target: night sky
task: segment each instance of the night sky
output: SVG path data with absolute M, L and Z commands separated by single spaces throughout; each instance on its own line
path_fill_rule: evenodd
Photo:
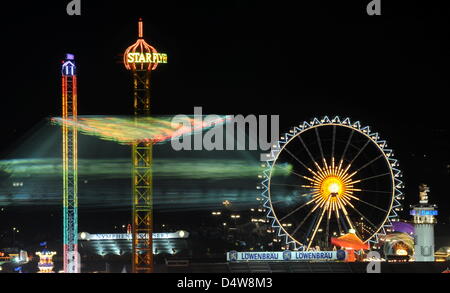
M 447 186 L 450 178 L 448 103 L 450 88 L 449 6 L 432 2 L 395 1 L 397 6 L 391 6 L 393 1 L 383 1 L 383 17 L 370 17 L 365 14 L 366 1 L 302 1 L 300 6 L 292 6 L 282 1 L 265 4 L 258 1 L 209 1 L 190 3 L 171 1 L 94 1 L 82 0 L 82 16 L 68 16 L 65 11 L 68 1 L 33 1 L 26 4 L 10 1 L 2 3 L 1 38 L 1 52 L 0 159 L 17 147 L 43 119 L 60 115 L 60 62 L 66 52 L 74 53 L 77 59 L 79 82 L 79 113 L 85 115 L 103 114 L 107 115 L 132 114 L 131 77 L 121 63 L 123 51 L 137 39 L 137 18 L 143 17 L 145 39 L 159 51 L 169 54 L 169 64 L 160 65 L 152 77 L 152 114 L 192 114 L 194 106 L 203 106 L 204 113 L 229 114 L 257 114 L 280 115 L 282 132 L 299 123 L 317 116 L 332 115 L 348 116 L 370 126 L 389 142 L 400 162 L 406 187 L 406 209 L 418 199 L 418 183 L 427 183 L 431 188 L 432 201 L 440 206 L 440 222 L 450 222 L 450 200 Z

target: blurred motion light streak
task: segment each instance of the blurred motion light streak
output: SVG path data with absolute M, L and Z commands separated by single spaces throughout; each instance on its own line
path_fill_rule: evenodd
M 136 142 L 163 143 L 182 136 L 192 134 L 199 131 L 223 124 L 232 119 L 232 116 L 222 116 L 214 120 L 207 120 L 190 118 L 186 116 L 182 118 L 177 117 L 177 122 L 172 122 L 172 117 L 157 118 L 151 117 L 130 117 L 84 116 L 78 116 L 78 120 L 68 119 L 64 119 L 60 117 L 55 117 L 51 118 L 51 122 L 56 125 L 64 126 L 65 125 L 75 127 L 81 134 L 96 136 L 103 140 L 114 141 L 120 144 L 128 145 Z

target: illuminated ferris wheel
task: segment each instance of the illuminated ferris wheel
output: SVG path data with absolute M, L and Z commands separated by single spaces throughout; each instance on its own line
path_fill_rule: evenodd
M 338 117 L 331 119 L 325 117 L 320 120 L 316 118 L 291 129 L 288 133 L 284 134 L 268 154 L 260 188 L 264 202 L 263 206 L 268 210 L 267 216 L 277 236 L 285 240 L 286 248 L 297 250 L 310 250 L 319 247 L 323 250 L 331 248 L 330 239 L 352 232 L 365 242 L 369 242 L 375 245 L 397 218 L 397 212 L 402 209 L 399 200 L 403 199 L 402 190 L 401 172 L 398 168 L 398 162 L 394 157 L 392 149 L 388 149 L 386 141 L 381 139 L 378 133 L 372 132 L 368 126 L 363 127 L 359 122 L 351 122 L 349 118 L 342 119 Z

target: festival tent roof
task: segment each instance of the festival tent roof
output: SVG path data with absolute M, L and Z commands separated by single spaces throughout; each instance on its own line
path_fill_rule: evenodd
M 349 249 L 358 250 L 363 249 L 368 250 L 369 248 L 369 244 L 364 242 L 353 233 L 348 233 L 338 238 L 332 237 L 331 239 L 331 243 L 336 246 Z
M 397 222 L 393 221 L 395 222 L 392 222 L 393 230 L 399 232 L 401 232 L 409 234 L 414 234 L 415 231 L 414 226 L 413 224 L 405 222 L 400 222 L 402 221 Z

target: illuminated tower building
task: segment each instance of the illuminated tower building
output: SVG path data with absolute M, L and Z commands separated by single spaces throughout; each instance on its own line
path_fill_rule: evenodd
M 77 192 L 78 185 L 77 180 L 77 131 L 75 127 L 63 124 L 62 128 L 63 144 L 63 215 L 63 262 L 64 272 L 69 273 L 79 273 L 77 240 L 78 230 L 78 213 L 77 209 L 78 205 Z M 77 118 L 77 85 L 76 68 L 73 54 L 66 54 L 66 58 L 62 62 L 62 117 L 63 121 L 72 120 L 76 122 Z
M 36 255 L 38 255 L 40 259 L 38 263 L 38 267 L 39 269 L 38 273 L 53 273 L 54 264 L 53 261 L 53 256 L 56 255 L 56 252 L 46 250 L 45 248 L 42 252 L 36 252 Z
M 149 273 L 153 271 L 153 248 L 152 239 L 153 225 L 152 174 L 152 142 L 133 142 L 132 149 L 132 225 L 132 273 Z M 159 63 L 167 63 L 167 55 L 159 53 L 153 47 L 146 43 L 143 37 L 143 24 L 142 19 L 139 19 L 138 28 L 138 40 L 132 45 L 126 49 L 124 56 L 124 62 L 126 69 L 132 71 L 134 90 L 134 112 L 136 119 L 150 115 L 150 77 L 152 70 L 156 69 Z
M 435 248 L 434 241 L 434 226 L 437 222 L 436 217 L 438 215 L 437 206 L 428 203 L 428 197 L 429 187 L 422 183 L 419 187 L 419 192 L 420 198 L 419 205 L 411 206 L 410 216 L 412 214 L 415 227 L 415 235 L 414 233 L 415 246 L 414 255 L 415 261 L 432 262 L 435 260 L 434 255 Z

